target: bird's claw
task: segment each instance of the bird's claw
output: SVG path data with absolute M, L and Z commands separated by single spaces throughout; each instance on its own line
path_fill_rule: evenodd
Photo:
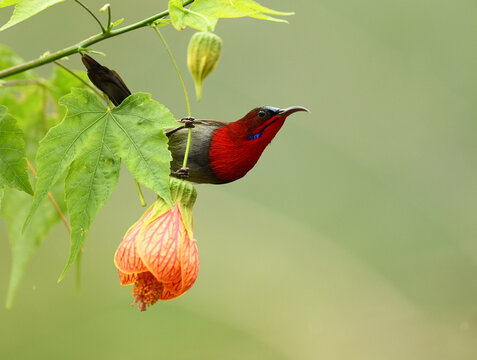
M 184 128 L 194 128 L 195 126 L 194 127 L 195 118 L 193 117 L 186 117 L 184 118 L 183 118 L 179 121 L 182 122 L 184 124 Z
M 174 175 L 180 178 L 184 179 L 189 177 L 189 168 L 181 168 L 173 172 Z

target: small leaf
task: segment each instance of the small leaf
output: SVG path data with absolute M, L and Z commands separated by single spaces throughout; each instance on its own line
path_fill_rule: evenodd
M 27 165 L 26 161 L 25 144 L 22 131 L 19 128 L 15 119 L 7 113 L 7 107 L 0 105 L 0 182 L 9 186 L 33 195 L 33 191 L 29 181 Z
M 286 16 L 293 15 L 293 12 L 282 12 L 267 8 L 252 0 L 196 0 L 189 9 L 184 8 L 180 0 L 170 0 L 169 5 L 169 9 L 172 21 L 177 30 L 181 30 L 187 26 L 194 28 L 201 31 L 213 31 L 219 18 L 228 18 L 249 17 L 278 22 L 287 22 L 286 20 L 275 18 L 268 15 Z
M 161 18 L 163 19 L 158 19 L 153 23 L 153 27 L 161 27 L 166 26 L 170 23 L 171 23 L 171 18 L 165 19 Z
M 95 54 L 101 56 L 105 56 L 107 55 L 103 52 L 98 51 L 94 50 L 91 48 L 79 48 L 79 51 L 91 54 Z
M 22 236 L 21 231 L 21 226 L 30 206 L 32 198 L 26 194 L 12 189 L 5 189 L 5 193 L 2 205 L 1 212 L 7 223 L 8 235 L 11 247 L 12 259 L 10 278 L 8 287 L 6 304 L 7 308 L 11 308 L 17 290 L 28 263 L 52 227 L 60 221 L 60 217 L 51 203 L 46 199 L 39 205 L 39 210 L 32 220 L 31 225 Z M 52 191 L 56 199 L 61 200 L 61 188 L 55 187 Z
M 121 24 L 124 20 L 124 18 L 121 18 L 117 20 L 111 24 L 111 28 L 113 28 Z
M 74 261 L 85 239 L 93 218 L 109 197 L 117 181 L 119 170 L 119 157 L 124 161 L 134 177 L 169 203 L 171 202 L 168 184 L 171 156 L 167 146 L 167 138 L 162 130 L 178 125 L 170 111 L 160 104 L 150 99 L 150 95 L 140 93 L 129 96 L 121 105 L 111 110 L 107 109 L 100 101 L 97 96 L 86 90 L 73 88 L 72 93 L 60 98 L 60 103 L 67 107 L 67 115 L 60 124 L 52 128 L 40 143 L 37 157 L 38 179 L 33 202 L 23 228 L 27 227 L 41 202 L 66 168 L 70 167 L 67 179 L 66 199 L 71 217 L 72 232 L 70 257 L 62 277 Z
M 16 5 L 12 16 L 8 22 L 0 28 L 0 32 L 19 23 L 33 16 L 51 6 L 63 1 L 65 0 L 18 0 Z

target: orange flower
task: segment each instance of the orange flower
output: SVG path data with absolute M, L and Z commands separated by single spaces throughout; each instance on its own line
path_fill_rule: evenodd
M 191 210 L 196 196 L 195 190 L 190 183 L 173 179 L 171 183 L 171 191 L 175 206 L 171 209 L 160 199 L 148 209 L 138 222 L 129 229 L 115 254 L 114 261 L 118 271 L 121 285 L 135 285 L 132 292 L 136 298 L 133 304 L 137 302 L 141 311 L 144 311 L 159 300 L 170 300 L 183 294 L 192 286 L 198 276 L 199 262 L 198 251 L 196 242 L 193 238 L 192 225 L 192 214 Z

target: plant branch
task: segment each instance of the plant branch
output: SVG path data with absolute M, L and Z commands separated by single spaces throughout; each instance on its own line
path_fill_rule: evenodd
M 63 57 L 78 53 L 88 47 L 104 40 L 110 38 L 144 27 L 149 26 L 155 21 L 168 16 L 170 11 L 166 10 L 162 12 L 140 21 L 131 25 L 127 26 L 108 32 L 95 35 L 83 41 L 49 55 L 41 57 L 37 59 L 0 71 L 0 79 L 9 76 L 53 62 Z M 184 0 L 183 6 L 189 5 L 195 1 L 193 0 Z
M 191 140 L 192 132 L 192 128 L 189 128 L 188 131 L 188 135 L 187 140 L 186 147 L 184 155 L 183 163 L 182 168 L 187 168 L 188 155 L 190 150 Z
M 32 85 L 45 86 L 43 79 L 22 79 L 18 80 L 14 80 L 0 81 L 0 87 L 4 87 L 13 86 L 11 87 L 18 86 L 28 86 Z
M 146 207 L 147 205 L 147 204 L 144 198 L 140 184 L 136 179 L 135 181 L 136 185 L 138 194 L 140 199 L 140 202 L 142 207 Z
M 102 31 L 103 34 L 104 32 L 105 34 L 106 30 L 100 21 L 92 11 L 84 4 L 79 0 L 75 0 L 76 4 L 77 3 L 85 9 L 96 21 L 99 25 Z
M 71 234 L 71 229 L 69 224 L 67 220 L 56 201 L 53 196 L 50 192 L 48 192 L 48 196 L 51 202 L 55 208 L 69 233 Z M 34 168 L 27 158 L 27 164 L 30 170 L 36 179 L 37 175 L 36 171 Z

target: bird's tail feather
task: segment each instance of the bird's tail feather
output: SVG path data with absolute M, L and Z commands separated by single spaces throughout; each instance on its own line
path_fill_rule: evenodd
M 117 106 L 126 98 L 132 94 L 119 75 L 113 70 L 108 69 L 107 67 L 103 66 L 86 54 L 83 54 L 82 61 L 87 70 L 87 74 L 92 83 L 99 89 L 106 94 L 113 104 Z

